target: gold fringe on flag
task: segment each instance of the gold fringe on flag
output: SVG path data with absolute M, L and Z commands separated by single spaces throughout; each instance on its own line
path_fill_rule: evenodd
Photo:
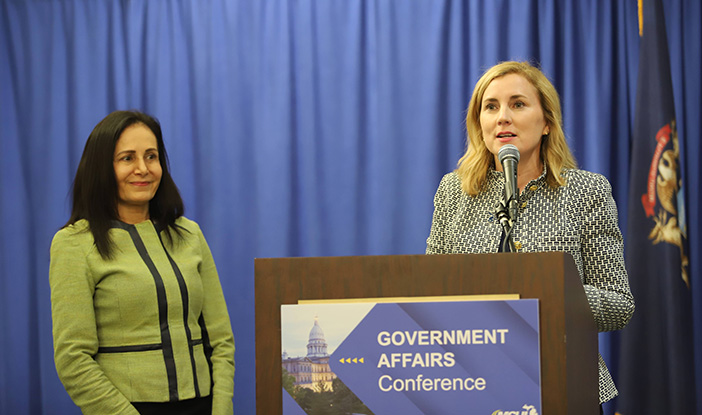
M 638 13 L 639 31 L 639 35 L 643 37 L 643 0 L 638 0 Z

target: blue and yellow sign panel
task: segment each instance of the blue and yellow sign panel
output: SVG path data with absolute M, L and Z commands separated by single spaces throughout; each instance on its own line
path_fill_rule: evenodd
M 331 337 L 327 345 L 328 365 L 332 380 L 326 389 L 318 382 L 317 392 L 326 394 L 329 406 L 333 407 L 334 388 L 351 391 L 364 406 L 360 413 L 380 415 L 389 414 L 502 414 L 535 415 L 541 412 L 538 300 L 510 300 L 500 301 L 421 302 L 411 303 L 341 304 L 309 305 L 283 306 L 283 337 L 286 331 L 286 307 L 292 313 L 295 307 L 305 307 L 317 316 L 308 340 L 308 349 L 319 354 L 320 349 L 309 348 L 310 344 L 320 344 L 319 333 L 323 331 L 332 333 L 335 327 L 342 327 L 338 345 Z M 292 407 L 295 401 L 286 396 L 284 410 L 285 415 L 307 413 L 310 408 Z M 333 312 L 337 321 L 324 318 L 327 312 Z M 362 319 L 353 307 L 361 307 Z M 354 321 L 344 324 L 345 315 Z

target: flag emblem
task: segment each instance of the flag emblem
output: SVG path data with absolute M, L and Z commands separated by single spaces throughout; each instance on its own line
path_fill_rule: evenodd
M 679 175 L 679 149 L 677 133 L 674 119 L 671 122 L 660 128 L 656 135 L 656 146 L 650 166 L 647 185 L 647 192 L 642 197 L 642 205 L 647 217 L 652 218 L 653 226 L 649 234 L 649 239 L 654 245 L 663 242 L 676 246 L 680 252 L 682 269 L 681 276 L 689 288 L 688 265 L 689 261 L 684 248 L 684 239 L 686 239 L 686 224 L 684 212 L 684 199 L 682 181 Z

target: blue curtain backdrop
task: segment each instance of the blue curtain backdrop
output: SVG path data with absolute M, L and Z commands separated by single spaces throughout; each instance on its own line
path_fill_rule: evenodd
M 260 257 L 423 253 L 430 224 L 433 196 L 441 176 L 453 169 L 465 146 L 464 116 L 473 85 L 483 70 L 503 59 L 538 61 L 561 93 L 567 136 L 581 166 L 611 179 L 623 228 L 626 221 L 630 145 L 635 100 L 639 43 L 636 1 L 469 0 L 239 0 L 159 1 L 137 0 L 0 0 L 0 227 L 0 414 L 79 414 L 58 380 L 53 363 L 48 279 L 49 245 L 53 234 L 68 218 L 70 186 L 85 140 L 96 123 L 113 109 L 139 108 L 160 118 L 174 176 L 186 202 L 186 215 L 201 224 L 217 262 L 237 340 L 235 404 L 236 414 L 255 414 L 253 258 Z M 702 90 L 698 67 L 702 60 L 701 9 L 699 0 L 667 0 L 665 4 L 675 103 L 688 202 L 696 356 L 702 356 L 702 270 L 700 266 L 700 127 Z M 601 350 L 612 369 L 617 368 L 616 336 L 601 335 Z M 702 396 L 702 359 L 696 360 L 697 396 Z

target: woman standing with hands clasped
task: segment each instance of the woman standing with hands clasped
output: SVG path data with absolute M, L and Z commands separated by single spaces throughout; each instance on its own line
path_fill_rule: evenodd
M 97 124 L 87 141 L 74 179 L 72 213 L 68 222 L 54 237 L 51 248 L 50 277 L 55 361 L 58 374 L 68 393 L 85 414 L 233 414 L 234 341 L 225 301 L 212 255 L 198 224 L 183 217 L 183 203 L 169 170 L 160 125 L 154 118 L 136 111 L 115 111 Z
M 560 251 L 569 253 L 574 259 L 589 304 L 599 331 L 620 330 L 627 324 L 634 311 L 634 300 L 630 291 L 623 256 L 623 239 L 618 226 L 617 211 L 609 182 L 601 175 L 577 169 L 563 132 L 560 102 L 556 89 L 540 70 L 524 62 L 503 62 L 487 70 L 476 84 L 469 106 L 466 121 L 469 145 L 456 170 L 443 177 L 434 199 L 435 208 L 430 234 L 427 240 L 426 254 L 474 253 L 499 252 L 507 236 L 498 220 L 499 210 L 505 187 L 505 175 L 498 157 L 499 149 L 508 144 L 515 146 L 520 156 L 517 181 L 519 191 L 516 220 L 511 227 L 512 242 L 517 252 Z M 618 394 L 604 361 L 599 357 L 599 403 L 608 401 Z

